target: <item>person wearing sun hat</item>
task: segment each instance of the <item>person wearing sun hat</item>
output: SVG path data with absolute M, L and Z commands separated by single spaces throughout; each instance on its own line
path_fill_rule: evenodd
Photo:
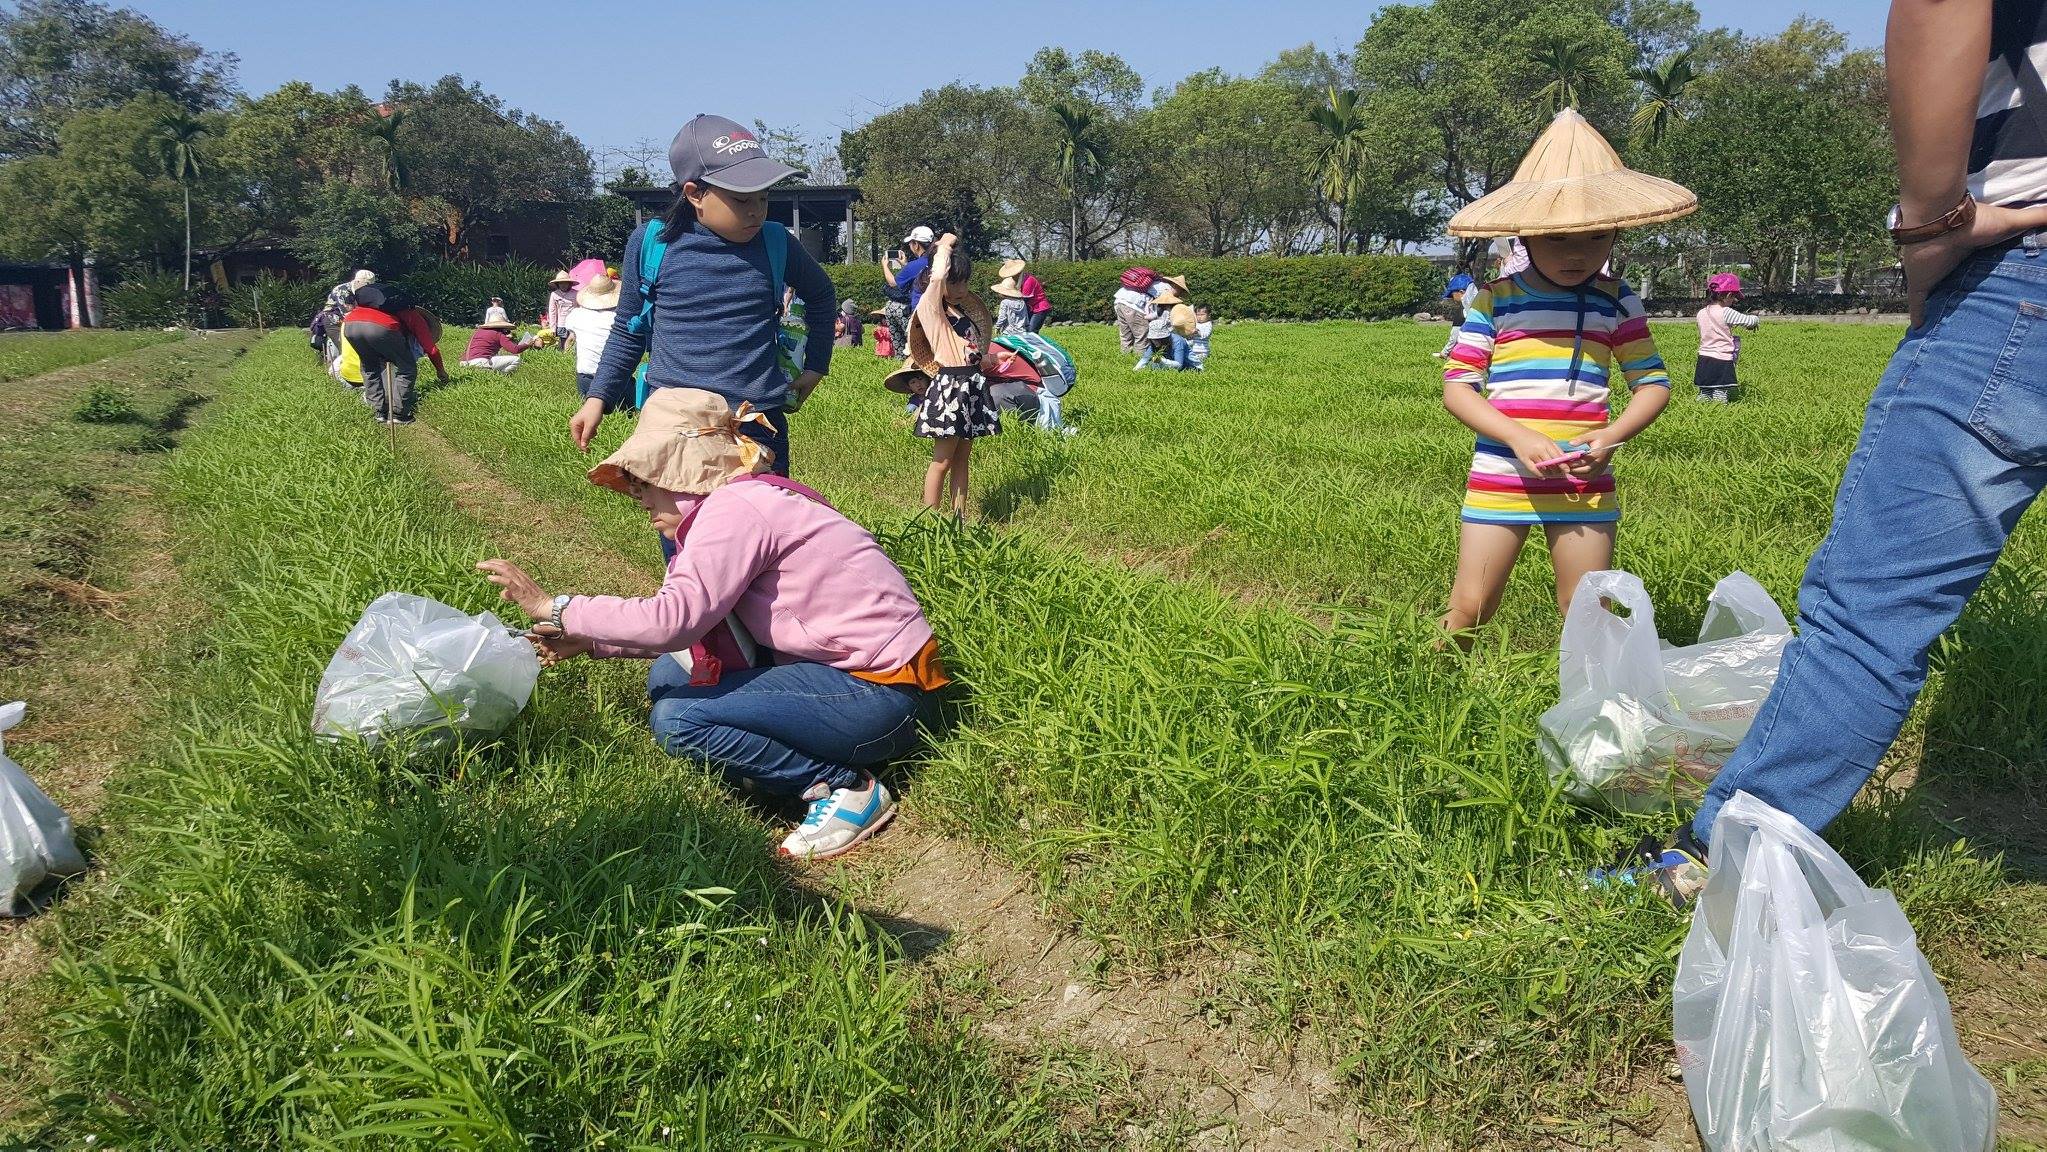
M 1049 318 L 1052 308 L 1043 284 L 1036 275 L 1028 272 L 1026 261 L 1020 258 L 1013 258 L 1004 262 L 997 271 L 1000 279 L 1013 281 L 1021 294 L 1026 307 L 1026 331 L 1034 333 L 1040 331 Z
M 531 342 L 514 342 L 508 334 L 514 330 L 514 325 L 507 319 L 487 320 L 474 329 L 460 364 L 464 367 L 495 371 L 507 375 L 518 367 L 522 353 L 532 347 Z
M 1007 335 L 1028 331 L 1028 311 L 1024 293 L 1012 276 L 1005 276 L 989 287 L 990 293 L 998 297 L 1000 302 L 995 313 L 994 330 L 996 335 Z M 1003 268 L 1020 261 L 1012 261 Z
M 597 368 L 610 337 L 620 295 L 620 283 L 604 268 L 593 274 L 583 288 L 576 293 L 576 307 L 569 312 L 564 322 L 567 335 L 572 339 L 575 356 L 575 377 L 580 397 L 588 399 Z
M 747 425 L 745 434 L 759 437 L 773 452 L 776 470 L 786 475 L 790 465 L 789 418 L 829 371 L 833 352 L 833 327 L 823 319 L 837 313 L 837 292 L 817 260 L 781 225 L 767 220 L 768 189 L 799 172 L 767 156 L 755 134 L 725 116 L 698 115 L 684 125 L 671 142 L 669 156 L 679 194 L 664 215 L 635 229 L 628 238 L 615 323 L 587 399 L 570 422 L 571 439 L 584 451 L 605 415 L 635 395 L 635 373 L 645 356 L 644 385 L 649 392 L 668 387 L 703 388 L 761 411 L 767 423 Z M 781 324 L 784 300 L 775 288 L 775 254 L 770 237 L 780 240 L 782 283 L 817 321 L 806 326 L 799 367 L 785 367 Z M 641 269 L 643 251 L 658 251 L 655 268 Z
M 1708 280 L 1709 303 L 1696 314 L 1700 339 L 1695 374 L 1695 386 L 1701 399 L 1710 402 L 1726 404 L 1737 386 L 1736 365 L 1742 343 L 1735 328 L 1757 329 L 1760 322 L 1758 317 L 1740 312 L 1733 305 L 1742 299 L 1742 285 L 1739 276 L 1733 273 L 1717 273 Z
M 1174 290 L 1176 284 L 1162 277 L 1153 286 L 1149 293 L 1152 310 L 1147 320 L 1144 346 L 1134 370 L 1141 371 L 1149 367 L 1155 358 L 1163 363 L 1169 352 L 1175 328 L 1174 313 L 1191 316 L 1183 297 Z
M 1610 463 L 1616 449 L 1647 428 L 1668 403 L 1670 382 L 1638 297 L 1625 283 L 1601 275 L 1621 228 L 1674 220 L 1697 209 L 1697 197 L 1675 183 L 1625 168 L 1607 141 L 1574 109 L 1566 109 L 1544 131 L 1507 184 L 1459 211 L 1448 224 L 1452 235 L 1470 238 L 1519 237 L 1529 253 L 1530 267 L 1484 285 L 1467 310 L 1444 375 L 1444 406 L 1478 437 L 1462 505 L 1458 564 L 1442 626 L 1460 638 L 1493 616 L 1530 529 L 1540 526 L 1549 540 L 1559 608 L 1566 610 L 1582 574 L 1611 567 L 1620 503 Z M 1612 419 L 1607 400 L 1615 380 L 1624 380 L 1634 393 L 1619 420 Z
M 670 387 L 652 392 L 631 437 L 588 474 L 593 483 L 635 498 L 675 548 L 660 590 L 645 598 L 551 594 L 509 560 L 490 559 L 477 568 L 534 622 L 535 643 L 545 665 L 579 657 L 652 660 L 648 681 L 651 732 L 664 751 L 717 772 L 731 785 L 804 802 L 807 815 L 780 845 L 784 856 L 816 861 L 845 853 L 875 833 L 894 815 L 894 799 L 872 770 L 914 748 L 936 692 L 949 683 L 930 624 L 903 574 L 868 533 L 808 488 L 769 473 L 770 452 L 743 431 L 763 414 L 701 389 Z
M 567 270 L 558 270 L 549 281 L 549 292 L 541 318 L 542 327 L 561 334 L 568 314 L 575 306 L 576 282 Z

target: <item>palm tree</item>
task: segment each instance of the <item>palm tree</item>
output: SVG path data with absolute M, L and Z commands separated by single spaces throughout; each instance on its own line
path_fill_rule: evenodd
M 406 116 L 404 109 L 392 107 L 387 111 L 380 105 L 364 132 L 376 143 L 384 164 L 384 185 L 390 192 L 402 192 L 409 182 L 409 172 L 398 142 L 398 132 Z
M 1660 146 L 1670 126 L 1685 119 L 1682 104 L 1696 75 L 1692 64 L 1690 50 L 1676 53 L 1659 66 L 1637 68 L 1629 75 L 1644 88 L 1644 99 L 1631 118 L 1631 129 L 1638 140 L 1653 146 Z
M 1567 107 L 1577 107 L 1591 55 L 1590 46 L 1582 42 L 1570 43 L 1555 40 L 1541 53 L 1540 62 L 1550 81 L 1538 93 L 1538 98 L 1546 103 L 1553 114 Z
M 204 121 L 182 110 L 167 112 L 157 120 L 156 129 L 165 174 L 178 181 L 182 189 L 185 233 L 184 274 L 184 289 L 189 293 L 191 281 L 192 243 L 191 183 L 201 175 L 200 142 L 211 135 L 211 129 Z
M 1355 90 L 1339 90 L 1333 87 L 1327 89 L 1324 101 L 1309 108 L 1308 119 L 1320 132 L 1322 137 L 1312 162 L 1311 173 L 1320 195 L 1335 208 L 1338 255 L 1344 255 L 1348 230 L 1347 209 L 1368 156 L 1364 116 Z
M 1060 102 L 1052 105 L 1050 110 L 1055 121 L 1057 133 L 1057 160 L 1058 170 L 1069 197 L 1070 215 L 1068 260 L 1080 259 L 1080 207 L 1090 174 L 1101 169 L 1107 150 L 1094 130 L 1095 117 L 1092 111 Z

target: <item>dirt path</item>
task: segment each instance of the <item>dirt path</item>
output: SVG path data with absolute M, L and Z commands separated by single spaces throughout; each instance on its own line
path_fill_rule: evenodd
M 1026 879 L 978 850 L 922 828 L 913 808 L 843 869 L 846 890 L 895 936 L 913 961 L 981 976 L 992 997 L 954 1005 L 997 1041 L 1031 1052 L 1052 1045 L 1080 1045 L 1126 1066 L 1150 1113 L 1125 1131 L 1133 1145 L 1210 1150 L 1309 1150 L 1386 1146 L 1345 1103 L 1346 1092 L 1327 1063 L 1273 1054 L 1234 1026 L 1209 1022 L 1208 1007 L 1229 973 L 1220 967 L 1153 977 L 1095 977 L 1104 967 L 1101 953 L 1042 913 Z M 631 558 L 596 543 L 600 536 L 577 509 L 538 501 L 507 483 L 423 423 L 399 431 L 400 451 L 449 489 L 457 506 L 504 541 L 509 558 L 571 584 L 629 593 L 651 592 L 657 583 L 646 557 Z

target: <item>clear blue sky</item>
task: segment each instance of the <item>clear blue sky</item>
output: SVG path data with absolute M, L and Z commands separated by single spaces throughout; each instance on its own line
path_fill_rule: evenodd
M 1281 50 L 1312 40 L 1326 49 L 1350 49 L 1379 4 L 1337 0 L 1047 0 L 949 7 L 786 0 L 654 3 L 373 0 L 315 4 L 297 0 L 126 0 L 161 23 L 214 49 L 238 53 L 243 86 L 259 94 L 295 78 L 329 90 L 354 82 L 375 96 L 393 78 L 429 81 L 455 71 L 525 111 L 562 122 L 596 152 L 650 140 L 664 143 L 689 115 L 709 111 L 834 139 L 838 130 L 953 79 L 986 86 L 1014 81 L 1038 47 L 1097 48 L 1122 54 L 1153 88 L 1207 67 L 1253 72 Z M 1886 5 L 1877 0 L 1695 0 L 1705 24 L 1773 34 L 1802 12 L 1834 22 L 1860 46 L 1878 46 Z M 944 62 L 905 68 L 894 63 L 912 30 L 947 10 L 966 34 L 934 42 Z

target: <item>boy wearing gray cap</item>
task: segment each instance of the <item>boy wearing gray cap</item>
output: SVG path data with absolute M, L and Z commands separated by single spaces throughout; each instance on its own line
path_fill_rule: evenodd
M 699 114 L 680 130 L 670 145 L 670 160 L 679 194 L 665 216 L 633 230 L 621 262 L 621 288 L 611 335 L 593 378 L 589 397 L 569 423 L 574 442 L 585 452 L 603 417 L 633 394 L 635 369 L 646 356 L 646 388 L 687 387 L 707 390 L 766 414 L 773 430 L 741 425 L 773 453 L 774 472 L 789 475 L 788 413 L 796 411 L 830 368 L 833 334 L 829 324 L 810 324 L 794 379 L 781 363 L 780 326 L 782 285 L 791 288 L 809 316 L 830 317 L 838 310 L 835 290 L 821 267 L 781 225 L 767 221 L 767 188 L 799 173 L 765 156 L 755 135 L 727 118 Z

